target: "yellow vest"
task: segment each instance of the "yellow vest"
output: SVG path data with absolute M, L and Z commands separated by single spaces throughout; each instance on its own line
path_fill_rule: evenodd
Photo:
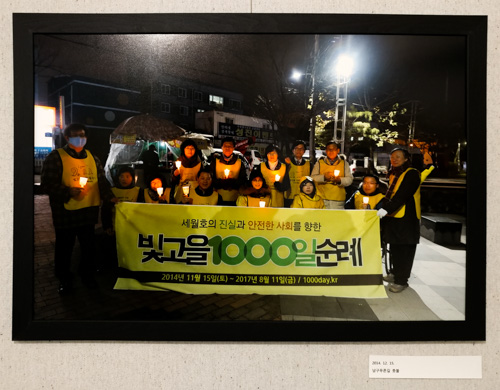
M 135 187 L 126 189 L 122 189 L 115 187 L 112 188 L 113 193 L 120 201 L 129 202 L 136 202 L 137 200 L 140 189 L 141 188 L 137 186 Z
M 193 189 L 190 193 L 189 197 L 193 199 L 193 205 L 217 205 L 218 199 L 218 192 L 214 191 L 213 192 L 210 196 L 201 196 L 196 193 Z
M 224 170 L 228 168 L 230 172 L 228 176 L 232 179 L 238 179 L 241 167 L 241 159 L 237 158 L 236 162 L 230 165 L 222 164 L 219 159 L 216 159 L 215 173 L 217 179 L 225 179 L 226 177 Z M 238 189 L 224 190 L 226 189 L 217 189 L 218 193 L 222 196 L 223 201 L 234 201 L 238 198 L 239 193 Z
M 174 194 L 174 198 L 176 203 L 180 203 L 182 199 L 183 192 L 182 191 L 182 185 L 184 182 L 189 181 L 191 186 L 191 191 L 197 184 L 196 176 L 201 168 L 201 162 L 191 168 L 187 168 L 181 165 L 179 169 L 180 173 L 180 184 L 176 188 Z
M 329 182 L 323 183 L 316 183 L 318 184 L 317 188 L 320 196 L 327 200 L 341 201 L 345 201 L 346 195 L 345 188 L 339 185 L 333 184 Z M 320 174 L 323 175 L 327 172 L 334 173 L 335 170 L 339 170 L 339 177 L 345 177 L 345 161 L 339 158 L 338 163 L 334 165 L 330 165 L 325 162 L 325 158 L 323 158 L 318 161 Z
M 420 184 L 413 196 L 415 202 L 416 214 L 418 219 L 422 218 L 421 217 L 420 196 Z M 392 193 L 391 200 L 397 192 L 405 176 L 408 171 L 415 168 L 409 168 L 400 175 Z M 392 217 L 397 218 L 402 218 L 405 214 L 405 204 L 400 209 L 393 213 L 388 216 Z M 393 183 L 394 175 L 390 175 L 389 186 Z
M 289 176 L 291 189 L 285 192 L 285 197 L 288 199 L 294 199 L 295 195 L 300 194 L 300 188 L 299 186 L 301 178 L 310 174 L 310 162 L 306 161 L 304 165 L 297 166 L 299 165 L 290 164 Z
M 81 188 L 79 181 L 81 176 L 89 179 L 77 198 L 71 198 L 64 206 L 66 210 L 76 210 L 100 205 L 100 197 L 98 183 L 97 167 L 94 159 L 90 151 L 86 150 L 87 156 L 85 159 L 78 159 L 71 157 L 64 149 L 60 148 L 56 150 L 58 151 L 62 161 L 63 170 L 62 177 L 62 184 L 68 187 L 76 187 Z
M 265 203 L 265 207 L 271 207 L 271 196 L 269 195 L 263 196 L 265 197 L 258 198 L 245 195 L 240 195 L 237 199 L 236 204 L 237 206 L 250 207 L 260 207 L 260 201 L 264 201 Z
M 317 194 L 312 198 L 302 193 L 296 195 L 291 206 L 289 207 L 294 208 L 303 208 L 320 209 L 324 209 L 325 207 L 323 199 L 318 195 Z
M 276 170 L 269 170 L 266 165 L 263 161 L 261 164 L 261 172 L 267 184 L 271 191 L 271 199 L 272 207 L 284 207 L 284 194 L 276 190 L 274 186 L 275 178 L 276 174 L 280 174 L 280 178 L 279 182 L 282 183 L 286 172 L 286 165 L 282 163 L 280 169 Z
M 354 196 L 354 203 L 355 209 L 363 209 L 363 199 L 364 197 L 368 197 L 368 203 L 370 207 L 371 210 L 375 210 L 376 205 L 384 198 L 384 195 L 380 193 L 371 196 L 367 195 L 363 195 L 358 191 L 357 191 Z
M 148 188 L 144 189 L 144 199 L 145 203 L 159 203 L 159 200 L 156 201 L 151 198 L 149 194 Z M 171 189 L 169 188 L 164 188 L 164 195 L 166 202 L 166 203 L 170 203 L 169 198 L 170 200 L 170 193 Z

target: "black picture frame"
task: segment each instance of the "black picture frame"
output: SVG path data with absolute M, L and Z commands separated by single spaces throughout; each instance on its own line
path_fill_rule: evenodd
M 30 14 L 13 14 L 14 80 L 14 235 L 13 311 L 12 340 L 145 340 L 156 341 L 302 341 L 317 342 L 418 341 L 485 340 L 486 252 L 486 75 L 487 16 L 424 16 L 420 15 L 280 14 Z M 302 33 L 434 35 L 463 35 L 467 42 L 466 122 L 468 148 L 467 203 L 466 304 L 465 321 L 332 322 L 242 321 L 235 322 L 123 321 L 63 321 L 33 320 L 34 292 L 33 280 L 34 204 L 33 174 L 34 70 L 33 35 L 39 33 L 97 34 L 142 33 Z

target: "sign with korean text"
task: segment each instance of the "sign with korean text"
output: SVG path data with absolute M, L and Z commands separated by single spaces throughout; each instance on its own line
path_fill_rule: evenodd
M 166 290 L 197 294 L 277 294 L 372 298 L 387 297 L 382 282 L 379 218 L 373 210 L 328 210 L 238 207 L 121 203 L 116 206 L 116 227 L 119 273 L 115 289 Z
M 270 142 L 275 139 L 276 131 L 269 129 L 265 129 L 248 126 L 233 124 L 219 123 L 219 135 L 222 137 L 229 136 L 234 137 L 238 137 L 255 138 L 255 141 L 260 142 Z

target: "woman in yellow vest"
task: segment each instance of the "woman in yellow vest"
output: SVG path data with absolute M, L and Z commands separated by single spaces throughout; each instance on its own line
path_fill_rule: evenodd
M 375 210 L 381 208 L 382 204 L 381 202 L 384 198 L 384 194 L 381 193 L 379 189 L 380 181 L 377 175 L 368 174 L 364 176 L 363 181 L 361 186 L 350 198 L 345 205 L 345 209 L 368 209 Z
M 175 169 L 172 176 L 171 185 L 173 196 L 172 203 L 180 203 L 183 195 L 182 189 L 182 185 L 189 184 L 193 189 L 196 185 L 197 177 L 198 173 L 203 166 L 196 143 L 191 139 L 186 139 L 181 143 L 180 150 L 181 154 L 178 160 L 181 164 L 179 168 Z
M 421 176 L 418 170 L 410 167 L 409 153 L 401 148 L 396 148 L 390 154 L 391 168 L 388 174 L 389 178 L 389 187 L 383 201 L 383 208 L 379 209 L 377 214 L 382 219 L 382 236 L 384 241 L 390 245 L 391 261 L 393 268 L 392 273 L 383 279 L 390 282 L 389 291 L 399 293 L 408 287 L 408 280 L 410 276 L 417 246 L 420 236 L 420 192 Z
M 220 194 L 214 190 L 212 183 L 213 184 L 212 172 L 207 168 L 203 168 L 198 172 L 196 185 L 194 187 L 190 187 L 189 194 L 183 194 L 180 203 L 184 204 L 203 205 L 223 205 L 223 200 Z
M 309 160 L 303 158 L 306 148 L 305 142 L 301 140 L 297 140 L 293 145 L 292 152 L 293 154 L 292 158 L 286 158 L 285 161 L 289 166 L 289 173 L 290 189 L 285 192 L 285 206 L 289 207 L 293 201 L 295 196 L 300 193 L 299 185 L 303 177 L 310 175 L 311 167 Z
M 267 185 L 271 191 L 271 207 L 284 207 L 284 192 L 290 188 L 287 165 L 280 161 L 281 156 L 281 152 L 278 146 L 272 144 L 267 146 L 265 152 L 267 159 L 266 161 L 260 164 L 260 171 Z
M 301 178 L 299 185 L 300 192 L 295 197 L 291 206 L 291 208 L 305 208 L 324 209 L 325 207 L 324 202 L 321 196 L 317 194 L 316 186 L 313 179 L 309 176 L 304 176 L 306 177 Z
M 236 206 L 247 207 L 271 207 L 271 192 L 266 183 L 262 174 L 258 169 L 254 169 L 250 174 L 249 180 L 245 187 L 241 189 L 241 195 L 239 195 L 236 201 Z

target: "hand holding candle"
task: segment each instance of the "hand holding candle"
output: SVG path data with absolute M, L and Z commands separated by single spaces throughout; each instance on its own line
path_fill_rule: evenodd
M 181 166 L 181 161 L 175 161 L 175 165 L 178 170 Z
M 190 191 L 190 186 L 188 185 L 184 185 L 183 187 L 182 185 L 183 194 L 186 196 L 188 196 Z

